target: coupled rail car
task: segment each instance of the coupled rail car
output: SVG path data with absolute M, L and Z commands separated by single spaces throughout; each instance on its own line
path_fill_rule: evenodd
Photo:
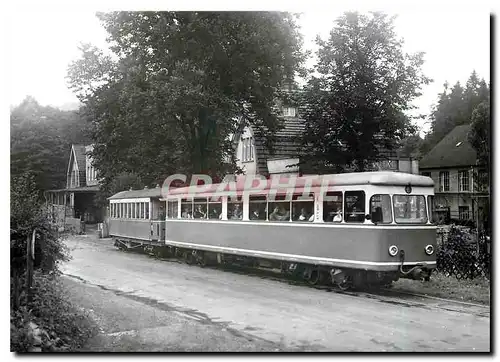
M 161 188 L 120 192 L 110 198 L 110 234 L 119 246 L 125 248 L 139 247 L 165 250 L 199 264 L 244 263 L 248 265 L 278 267 L 285 273 L 297 273 L 313 284 L 329 281 L 343 289 L 371 284 L 389 284 L 402 276 L 417 279 L 428 278 L 435 266 L 436 227 L 432 221 L 434 189 L 433 180 L 427 177 L 393 172 L 367 172 L 321 176 L 321 183 L 312 177 L 297 177 L 292 186 L 281 184 L 276 185 L 268 179 L 262 187 L 249 192 L 244 182 L 217 184 L 194 190 L 189 187 L 173 189 L 162 196 Z

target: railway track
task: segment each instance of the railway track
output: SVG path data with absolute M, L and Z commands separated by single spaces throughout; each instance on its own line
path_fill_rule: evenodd
M 306 281 L 282 274 L 280 269 L 274 269 L 258 267 L 251 267 L 235 264 L 209 265 L 202 266 L 198 264 L 188 264 L 185 259 L 178 257 L 159 257 L 151 253 L 145 252 L 149 256 L 157 260 L 187 264 L 191 266 L 245 275 L 292 285 L 309 288 L 326 292 L 332 292 L 353 297 L 367 298 L 382 303 L 397 305 L 410 308 L 436 309 L 451 312 L 472 314 L 479 317 L 490 318 L 490 311 L 489 306 L 480 304 L 451 299 L 440 298 L 422 294 L 384 287 L 368 288 L 361 290 L 354 290 L 344 291 L 333 285 L 312 285 Z

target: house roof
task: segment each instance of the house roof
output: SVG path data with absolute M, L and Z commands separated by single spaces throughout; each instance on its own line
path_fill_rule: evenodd
M 470 125 L 462 125 L 456 127 L 449 133 L 428 153 L 420 160 L 420 169 L 433 168 L 460 167 L 467 167 L 476 165 L 476 152 L 468 141 L 467 137 L 470 129 Z
M 272 152 L 267 148 L 264 142 L 264 138 L 254 131 L 254 142 L 257 160 L 257 166 L 260 173 L 268 173 L 267 164 L 267 160 L 274 160 L 295 158 L 300 155 L 301 147 L 301 138 L 305 129 L 305 120 L 294 117 L 282 117 L 283 124 L 283 128 L 276 132 Z
M 86 167 L 86 153 L 85 146 L 83 145 L 78 145 L 74 144 L 73 147 L 76 160 L 78 165 L 79 171 L 85 171 Z

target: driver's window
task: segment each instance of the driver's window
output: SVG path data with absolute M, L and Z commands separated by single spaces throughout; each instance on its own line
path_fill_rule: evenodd
M 364 222 L 365 218 L 365 195 L 364 191 L 346 191 L 344 195 L 345 195 L 345 209 L 344 218 L 345 222 Z

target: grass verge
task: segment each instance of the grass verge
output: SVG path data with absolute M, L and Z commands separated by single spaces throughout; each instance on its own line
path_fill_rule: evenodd
M 20 308 L 14 312 L 11 308 L 11 352 L 68 352 L 78 350 L 88 339 L 96 334 L 98 330 L 97 326 L 90 316 L 69 302 L 64 288 L 56 275 L 45 275 L 35 271 L 34 281 L 33 300 L 30 306 L 26 306 L 26 295 L 22 297 Z
M 478 278 L 471 280 L 459 280 L 453 276 L 447 276 L 438 273 L 432 275 L 431 280 L 427 282 L 408 279 L 401 279 L 394 283 L 392 289 L 421 294 L 437 297 L 461 301 L 477 303 L 486 305 L 490 305 L 490 281 L 484 278 Z

